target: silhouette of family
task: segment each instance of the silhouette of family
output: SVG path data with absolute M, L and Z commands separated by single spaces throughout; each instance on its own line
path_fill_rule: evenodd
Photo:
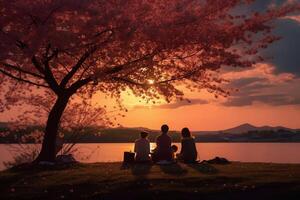
M 140 133 L 140 138 L 135 141 L 134 151 L 135 153 L 135 162 L 153 162 L 159 164 L 169 164 L 173 163 L 177 160 L 187 163 L 193 163 L 197 162 L 197 151 L 194 138 L 191 134 L 188 128 L 183 128 L 181 132 L 182 137 L 181 142 L 181 149 L 180 153 L 176 154 L 178 148 L 176 145 L 172 145 L 172 140 L 168 133 L 169 129 L 168 125 L 161 125 L 161 133 L 156 139 L 156 148 L 151 151 L 150 148 L 150 141 L 146 138 L 148 137 L 148 133 L 144 131 Z

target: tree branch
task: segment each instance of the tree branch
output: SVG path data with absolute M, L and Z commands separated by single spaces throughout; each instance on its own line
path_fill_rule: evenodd
M 146 84 L 139 83 L 130 79 L 121 77 L 112 77 L 113 80 L 119 81 L 127 83 L 134 85 L 141 86 L 146 86 Z
M 113 66 L 113 67 L 109 69 L 104 72 L 106 74 L 112 74 L 117 73 L 121 71 L 127 66 L 138 63 L 139 62 L 143 61 L 156 55 L 159 52 L 156 50 L 152 51 L 154 52 L 145 55 L 139 58 L 128 62 L 121 65 Z
M 77 71 L 82 65 L 90 55 L 94 53 L 97 49 L 96 46 L 94 46 L 84 53 L 81 57 L 73 67 L 69 73 L 64 77 L 60 84 L 61 87 L 65 87 L 67 84 Z
M 44 69 L 38 61 L 34 55 L 31 60 L 34 66 L 40 73 L 45 75 L 45 73 Z
M 82 79 L 77 81 L 70 86 L 70 87 L 66 90 L 72 94 L 74 94 L 78 89 L 87 84 L 93 80 L 91 77 L 87 77 L 89 78 Z
M 10 68 L 11 68 L 22 73 L 23 73 L 33 76 L 37 78 L 44 79 L 44 77 L 38 74 L 24 70 L 25 69 L 21 69 L 21 67 L 13 65 L 3 62 L 0 63 L 5 67 Z
M 45 62 L 44 65 L 44 69 L 35 56 L 33 56 L 32 59 L 32 61 L 35 67 L 42 72 L 45 76 L 45 80 L 53 91 L 58 95 L 61 93 L 61 89 L 58 84 L 54 77 L 52 72 L 49 66 L 49 61 Z
M 88 57 L 89 57 L 98 50 L 99 47 L 104 44 L 108 42 L 112 36 L 113 34 L 112 30 L 111 29 L 107 29 L 107 30 L 101 32 L 94 36 L 98 37 L 98 36 L 103 34 L 104 33 L 111 31 L 111 33 L 106 40 L 103 41 L 98 44 L 96 44 L 90 47 L 89 48 L 81 57 L 77 62 L 72 68 L 70 72 L 64 77 L 60 84 L 60 86 L 64 88 L 79 69 L 84 63 Z
M 51 48 L 51 44 L 49 43 L 46 48 L 46 51 L 44 57 L 44 62 L 48 62 L 47 63 L 53 59 L 53 58 L 58 56 L 59 50 L 57 48 L 51 51 L 53 52 L 49 55 Z
M 15 76 L 12 74 L 1 69 L 0 68 L 0 72 L 1 72 L 5 75 L 9 77 L 18 81 L 20 81 L 24 82 L 40 87 L 49 88 L 49 86 L 33 82 L 29 80 L 24 79 L 20 77 Z
M 172 78 L 157 82 L 155 83 L 158 84 L 162 84 L 170 82 L 175 81 L 186 79 L 194 75 L 197 71 L 198 70 L 195 70 L 188 72 L 180 76 L 176 77 L 172 77 Z

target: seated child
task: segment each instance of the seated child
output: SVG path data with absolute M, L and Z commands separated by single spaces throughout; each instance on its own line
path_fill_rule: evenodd
M 172 156 L 174 161 L 175 159 L 175 153 L 178 151 L 178 147 L 176 145 L 172 145 L 171 147 L 172 151 Z
M 141 138 L 136 140 L 135 142 L 134 151 L 136 153 L 135 157 L 135 161 L 140 162 L 149 162 L 150 160 L 150 155 L 149 157 L 150 151 L 150 143 L 148 139 L 147 140 L 148 133 L 144 131 L 140 133 Z

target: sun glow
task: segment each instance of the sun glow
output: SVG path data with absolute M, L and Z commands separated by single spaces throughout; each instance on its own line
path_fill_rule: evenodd
M 150 79 L 147 80 L 149 85 L 152 85 L 156 82 L 154 80 Z

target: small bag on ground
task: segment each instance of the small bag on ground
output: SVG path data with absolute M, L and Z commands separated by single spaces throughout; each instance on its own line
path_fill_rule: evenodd
M 133 163 L 135 160 L 135 153 L 131 152 L 124 152 L 124 156 L 123 161 L 125 163 Z

